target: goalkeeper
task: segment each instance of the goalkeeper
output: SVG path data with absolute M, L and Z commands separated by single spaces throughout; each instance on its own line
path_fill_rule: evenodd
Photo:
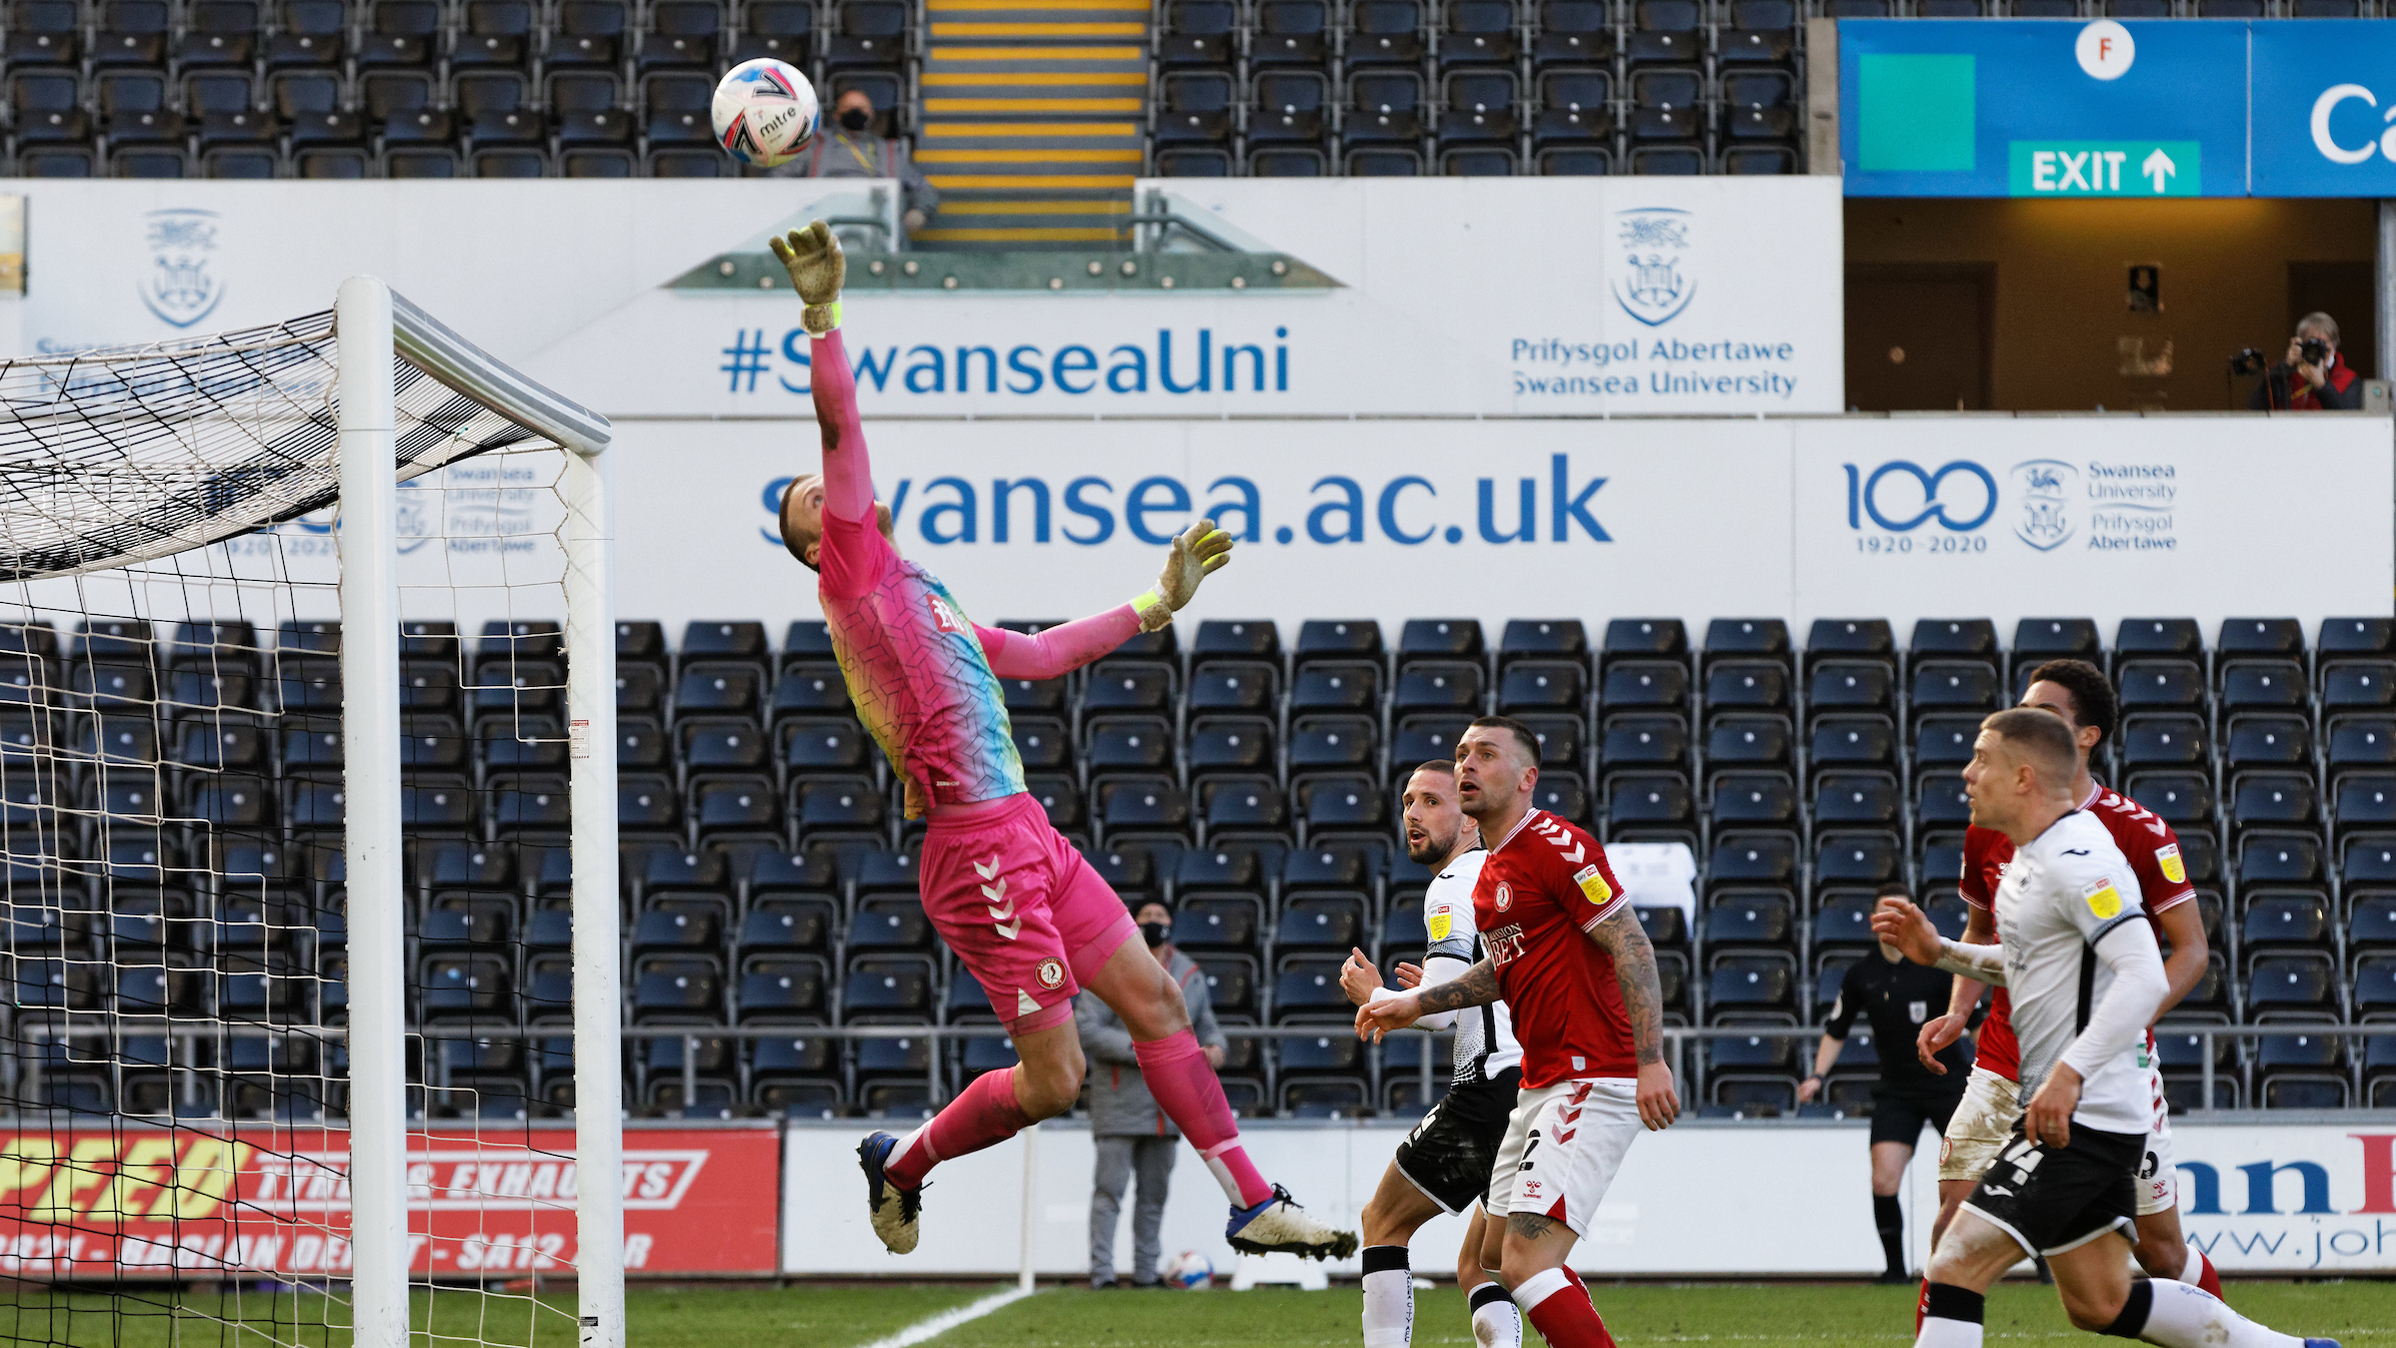
M 895 551 L 888 509 L 875 500 L 839 325 L 844 257 L 824 221 L 772 241 L 805 305 L 823 472 L 794 480 L 781 501 L 780 530 L 791 553 L 817 573 L 820 603 L 856 710 L 904 782 L 908 816 L 930 818 L 918 873 L 926 915 L 987 994 L 1021 1058 L 1016 1068 L 985 1073 L 927 1123 L 903 1138 L 876 1131 L 859 1146 L 874 1231 L 895 1254 L 916 1248 L 924 1178 L 935 1165 L 996 1144 L 1038 1120 L 1065 1113 L 1080 1092 L 1086 1062 L 1074 1026 L 1074 996 L 1087 987 L 1123 1019 L 1150 1093 L 1216 1175 L 1233 1205 L 1226 1237 L 1235 1250 L 1346 1258 L 1357 1247 L 1354 1233 L 1333 1231 L 1264 1180 L 1246 1156 L 1222 1089 L 1194 1036 L 1181 993 L 1140 940 L 1123 902 L 1055 830 L 1025 785 L 998 679 L 1052 679 L 1110 652 L 1136 633 L 1165 628 L 1207 575 L 1228 562 L 1233 540 L 1203 519 L 1174 541 L 1157 584 L 1118 608 L 1031 636 L 972 625 L 942 583 Z

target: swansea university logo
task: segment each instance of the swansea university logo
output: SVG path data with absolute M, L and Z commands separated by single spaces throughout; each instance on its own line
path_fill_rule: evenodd
M 1681 209 L 1650 207 L 1615 212 L 1616 245 L 1622 252 L 1613 280 L 1614 295 L 1625 312 L 1647 326 L 1658 326 L 1681 314 L 1693 298 L 1697 283 L 1687 270 L 1693 214 Z
M 225 286 L 211 268 L 218 245 L 218 213 L 199 209 L 169 209 L 150 212 L 145 218 L 145 240 L 150 264 L 136 285 L 143 303 L 160 320 L 178 328 L 188 328 L 210 315 L 223 298 Z
M 2013 529 L 2019 539 L 2036 550 L 2052 551 L 2070 540 L 2075 530 L 2068 512 L 2068 500 L 2077 476 L 2076 467 L 2063 461 L 2039 459 L 2016 464 L 2010 472 L 2023 505 Z

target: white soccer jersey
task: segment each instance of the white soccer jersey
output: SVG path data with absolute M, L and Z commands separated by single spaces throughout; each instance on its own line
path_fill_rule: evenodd
M 2004 951 L 2013 1023 L 2021 1047 L 2020 1099 L 2028 1102 L 2086 1025 L 2092 1007 L 2102 1000 L 2115 980 L 2109 966 L 2097 956 L 2095 947 L 2122 924 L 2145 920 L 2137 875 L 2101 821 L 2084 809 L 2064 816 L 2033 841 L 2019 848 L 1997 891 L 1994 916 Z M 2140 1044 L 2133 1044 L 2086 1078 L 2072 1120 L 2104 1132 L 2145 1135 L 2155 1116 Z
M 1427 955 L 1455 959 L 1470 967 L 1485 956 L 1475 922 L 1473 892 L 1488 852 L 1478 847 L 1462 855 L 1432 880 L 1424 896 L 1424 918 L 1431 942 Z M 1453 1053 L 1456 1081 L 1487 1080 L 1520 1063 L 1522 1056 L 1505 1002 L 1501 1001 L 1457 1012 Z

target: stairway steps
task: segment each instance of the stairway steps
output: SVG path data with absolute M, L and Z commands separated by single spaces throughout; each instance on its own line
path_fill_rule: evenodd
M 941 217 L 914 239 L 928 249 L 1012 251 L 1118 244 L 1128 238 L 1120 221 L 1131 214 L 1131 188 L 1145 162 L 1149 0 L 926 0 L 928 39 L 922 70 L 916 160 L 944 197 Z

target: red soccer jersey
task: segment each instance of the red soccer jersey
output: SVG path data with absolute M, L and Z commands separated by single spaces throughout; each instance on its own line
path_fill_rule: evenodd
M 1597 841 L 1584 831 L 1533 808 L 1505 839 L 1490 849 L 1474 890 L 1476 921 L 1491 958 L 1523 1052 L 1522 1086 L 1535 1089 L 1570 1079 L 1636 1076 L 1638 1064 L 1613 959 L 1585 933 L 1622 911 L 1629 901 Z
M 2126 796 L 2093 783 L 2091 793 L 2080 805 L 2103 823 L 2137 875 L 2148 920 L 2162 941 L 2159 913 L 2194 898 L 2174 829 Z M 1975 908 L 1988 909 L 2006 868 L 2014 854 L 2014 843 L 2002 833 L 1976 826 L 1967 829 L 1963 873 L 1958 887 L 1962 897 Z M 2010 1080 L 2019 1080 L 2019 1046 L 2010 1024 L 2010 1002 L 2006 988 L 1995 989 L 1990 1011 L 1979 1031 L 1975 1063 Z

